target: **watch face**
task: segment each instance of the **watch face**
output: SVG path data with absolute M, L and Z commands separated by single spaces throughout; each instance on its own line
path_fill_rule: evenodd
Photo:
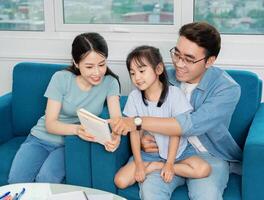
M 141 126 L 142 121 L 143 120 L 139 117 L 136 117 L 134 120 L 135 125 L 139 126 L 140 124 Z

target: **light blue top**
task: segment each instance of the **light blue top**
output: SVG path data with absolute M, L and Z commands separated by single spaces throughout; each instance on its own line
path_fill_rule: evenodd
M 80 108 L 84 108 L 94 114 L 98 116 L 102 111 L 105 101 L 108 96 L 119 96 L 119 85 L 117 80 L 113 77 L 109 75 L 105 76 L 100 84 L 92 87 L 89 91 L 85 91 L 81 90 L 77 84 L 76 79 L 76 75 L 68 71 L 64 70 L 55 73 L 52 78 L 45 93 L 45 97 L 62 103 L 61 110 L 58 117 L 58 120 L 64 123 L 72 124 L 75 123 L 80 123 L 76 111 Z M 51 142 L 55 143 L 64 144 L 64 136 L 53 134 L 48 133 L 45 127 L 45 115 L 39 119 L 37 124 L 31 130 L 31 134 L 40 139 Z
M 135 116 L 141 116 L 164 117 L 176 117 L 179 113 L 190 112 L 192 108 L 189 102 L 186 98 L 182 91 L 178 88 L 174 86 L 169 86 L 169 90 L 166 98 L 164 102 L 161 107 L 157 107 L 157 102 L 147 101 L 148 105 L 145 105 L 142 99 L 141 91 L 137 89 L 134 90 L 129 94 L 128 99 L 123 112 L 126 116 L 134 117 Z M 150 134 L 154 135 L 156 141 L 158 146 L 159 152 L 160 157 L 167 159 L 168 153 L 169 141 L 169 137 L 158 133 L 150 132 Z M 181 137 L 176 157 L 177 159 L 185 149 L 187 145 L 187 138 Z
M 222 69 L 215 67 L 210 67 L 205 73 L 198 85 L 194 90 L 191 97 L 191 104 L 194 109 L 192 113 L 186 113 L 178 115 L 176 118 L 180 124 L 182 129 L 182 135 L 187 137 L 190 136 L 197 136 L 205 148 L 213 155 L 224 160 L 231 161 L 241 161 L 242 157 L 242 151 L 231 135 L 228 129 L 229 127 L 232 115 L 239 100 L 241 91 L 239 85 Z M 175 86 L 180 86 L 180 82 L 177 81 L 175 77 L 175 69 L 168 69 L 168 75 L 170 80 Z

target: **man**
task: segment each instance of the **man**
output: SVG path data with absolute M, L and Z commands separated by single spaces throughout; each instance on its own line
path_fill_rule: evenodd
M 170 81 L 175 85 L 181 88 L 192 105 L 194 110 L 190 113 L 181 114 L 174 118 L 137 117 L 133 118 L 123 118 L 112 121 L 113 131 L 122 134 L 139 128 L 151 132 L 157 132 L 162 134 L 171 136 L 175 135 L 184 137 L 188 137 L 189 143 L 196 149 L 198 156 L 207 161 L 212 167 L 212 173 L 207 178 L 197 179 L 185 179 L 181 177 L 175 177 L 171 183 L 165 183 L 161 181 L 160 172 L 154 172 L 148 175 L 144 182 L 140 186 L 140 194 L 142 199 L 169 199 L 174 189 L 186 182 L 189 192 L 190 199 L 209 200 L 215 200 L 222 199 L 223 192 L 227 184 L 229 176 L 229 163 L 240 161 L 242 156 L 242 151 L 232 137 L 228 130 L 232 115 L 240 97 L 240 87 L 226 72 L 218 68 L 212 66 L 217 57 L 221 47 L 221 40 L 219 32 L 212 26 L 204 22 L 194 22 L 181 27 L 177 44 L 170 51 L 176 73 L 169 72 Z M 158 151 L 154 138 L 150 136 L 146 136 L 142 138 L 142 146 L 145 151 L 150 152 Z M 177 101 L 174 105 L 177 106 Z

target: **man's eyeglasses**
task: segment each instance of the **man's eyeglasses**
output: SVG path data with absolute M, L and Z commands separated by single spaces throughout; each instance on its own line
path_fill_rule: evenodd
M 174 46 L 171 50 L 170 48 L 170 53 L 172 60 L 176 63 L 178 63 L 181 59 L 182 61 L 185 65 L 192 65 L 201 61 L 208 58 L 207 57 L 206 55 L 204 58 L 202 58 L 197 60 L 193 60 L 187 57 L 185 57 L 181 56 L 179 52 L 177 51 L 176 50 Z

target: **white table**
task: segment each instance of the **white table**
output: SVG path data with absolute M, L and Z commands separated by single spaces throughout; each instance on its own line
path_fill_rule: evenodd
M 95 199 L 101 200 L 106 199 L 106 197 L 110 200 L 125 200 L 125 198 L 123 198 L 117 195 L 107 192 L 100 190 L 90 188 L 71 185 L 61 184 L 38 183 L 37 183 L 22 183 L 18 184 L 13 184 L 0 187 L 0 195 L 1 195 L 9 191 L 14 195 L 15 193 L 19 193 L 24 187 L 26 190 L 25 194 L 22 196 L 20 200 L 47 200 L 51 195 L 69 192 L 78 191 L 84 191 L 88 196 L 91 195 L 94 197 L 99 197 Z

